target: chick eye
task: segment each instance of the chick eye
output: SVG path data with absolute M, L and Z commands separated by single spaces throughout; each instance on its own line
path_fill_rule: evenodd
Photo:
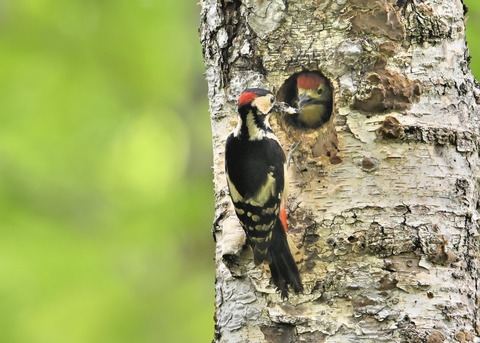
M 317 95 L 318 93 L 319 95 L 323 93 L 323 89 L 321 88 L 320 87 L 317 91 Z

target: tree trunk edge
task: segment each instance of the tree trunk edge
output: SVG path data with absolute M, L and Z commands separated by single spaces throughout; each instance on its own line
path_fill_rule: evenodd
M 360 1 L 306 1 L 302 7 L 291 1 L 226 1 L 203 0 L 200 34 L 204 53 L 212 119 L 216 204 L 214 232 L 216 239 L 217 291 L 216 342 L 348 342 L 357 337 L 363 341 L 410 342 L 479 341 L 478 214 L 478 107 L 474 97 L 480 92 L 468 66 L 464 34 L 463 7 L 461 1 L 423 1 L 365 1 L 361 6 L 377 8 L 377 18 L 360 8 Z M 291 169 L 290 221 L 295 242 L 309 254 L 316 250 L 318 254 L 309 260 L 316 266 L 304 271 L 311 290 L 323 287 L 323 291 L 283 303 L 262 284 L 262 271 L 255 268 L 242 249 L 242 232 L 233 214 L 226 187 L 223 169 L 223 143 L 235 120 L 235 99 L 244 88 L 256 85 L 277 90 L 288 77 L 303 68 L 321 70 L 334 81 L 336 106 L 333 127 L 338 140 L 340 164 L 336 166 L 320 155 L 311 168 L 312 153 L 322 134 L 307 135 L 297 163 L 308 170 L 303 174 Z M 437 302 L 429 308 L 431 319 L 408 315 L 407 307 L 416 308 L 404 293 L 417 295 L 417 299 Z M 280 123 L 273 124 L 286 150 L 299 134 Z M 353 191 L 367 201 L 339 201 L 337 184 L 342 184 L 342 192 Z M 369 24 L 380 18 L 389 18 L 382 32 L 373 32 Z M 317 179 L 323 192 L 314 200 L 306 198 Z M 377 102 L 373 91 L 376 86 L 393 97 Z M 350 317 L 335 316 L 340 303 L 351 309 Z M 394 118 L 401 126 L 395 133 L 389 132 L 388 117 Z M 398 194 L 407 191 L 420 200 L 404 202 Z M 331 275 L 332 271 L 343 275 L 343 286 Z M 362 282 L 355 286 L 347 281 L 353 274 Z M 308 305 L 315 299 L 323 302 L 315 308 Z M 334 37 L 324 45 L 319 41 L 328 36 Z M 348 261 L 349 254 L 352 259 L 361 256 L 361 261 Z M 374 312 L 383 304 L 388 310 Z M 378 337 L 378 332 L 387 333 L 385 338 Z M 403 276 L 415 272 L 414 279 Z M 300 16 L 306 28 L 297 23 Z M 406 167 L 412 172 L 402 176 Z M 449 296 L 455 300 L 442 303 Z M 439 283 L 428 284 L 430 278 Z M 401 102 L 394 96 L 401 93 Z M 324 313 L 323 317 L 311 313 Z

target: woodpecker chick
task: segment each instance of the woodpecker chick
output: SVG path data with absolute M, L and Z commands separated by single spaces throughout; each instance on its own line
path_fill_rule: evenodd
M 284 103 L 276 102 L 274 95 L 270 91 L 258 88 L 245 89 L 238 99 L 238 108 L 239 120 L 236 127 L 226 140 L 225 161 L 225 167 L 230 195 L 234 205 L 236 214 L 246 234 L 248 242 L 253 247 L 254 261 L 257 265 L 265 261 L 269 264 L 272 281 L 281 294 L 282 298 L 288 298 L 288 290 L 289 284 L 296 293 L 301 292 L 303 288 L 298 269 L 289 247 L 287 239 L 287 227 L 285 205 L 286 196 L 285 187 L 285 180 L 286 160 L 284 152 L 277 138 L 269 125 L 269 116 L 273 111 L 296 112 Z
M 292 120 L 298 126 L 304 128 L 317 128 L 319 127 L 329 120 L 332 110 L 332 88 L 327 78 L 317 72 L 303 72 L 297 76 L 296 83 L 297 96 L 293 104 L 298 108 L 299 113 L 293 115 Z

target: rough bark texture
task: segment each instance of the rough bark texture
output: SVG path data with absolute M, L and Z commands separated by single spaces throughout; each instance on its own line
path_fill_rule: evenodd
M 469 69 L 465 38 L 464 8 L 461 0 L 243 0 L 202 0 L 201 33 L 209 91 L 213 135 L 216 206 L 214 233 L 216 244 L 216 342 L 480 342 L 480 302 L 478 220 L 479 192 L 478 89 Z M 272 124 L 286 152 L 293 142 L 301 142 L 290 167 L 289 225 L 293 240 L 304 254 L 301 271 L 306 291 L 284 302 L 268 283 L 268 272 L 253 265 L 250 251 L 243 248 L 245 237 L 233 212 L 226 185 L 223 164 L 224 140 L 236 122 L 236 98 L 244 88 L 259 86 L 277 91 L 280 100 L 292 74 L 305 70 L 319 70 L 329 78 L 334 88 L 335 104 L 331 120 L 320 130 L 299 130 L 288 125 L 280 118 L 274 118 Z

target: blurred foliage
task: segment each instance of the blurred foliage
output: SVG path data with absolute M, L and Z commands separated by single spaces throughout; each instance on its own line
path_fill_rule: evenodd
M 121 0 L 19 1 L 8 0 L 0 3 L 0 300 L 0 341 L 9 343 L 208 342 L 213 336 L 214 290 L 213 242 L 210 231 L 213 214 L 211 135 L 201 52 L 197 32 L 199 7 L 190 1 Z M 470 7 L 468 36 L 473 68 L 478 78 L 480 53 L 478 39 L 480 5 L 473 0 L 465 2 Z
M 0 2 L 0 299 L 0 342 L 86 343 L 155 342 L 208 342 L 213 336 L 214 292 L 214 245 L 212 240 L 213 196 L 211 168 L 211 134 L 201 52 L 197 31 L 200 7 L 189 1 L 119 0 L 115 1 L 75 0 L 62 2 L 25 0 Z
M 471 61 L 470 66 L 475 77 L 480 81 L 480 36 L 479 38 L 480 30 L 480 2 L 477 0 L 465 0 L 463 1 L 468 10 L 466 15 L 467 21 L 467 38 L 468 46 L 470 51 Z

